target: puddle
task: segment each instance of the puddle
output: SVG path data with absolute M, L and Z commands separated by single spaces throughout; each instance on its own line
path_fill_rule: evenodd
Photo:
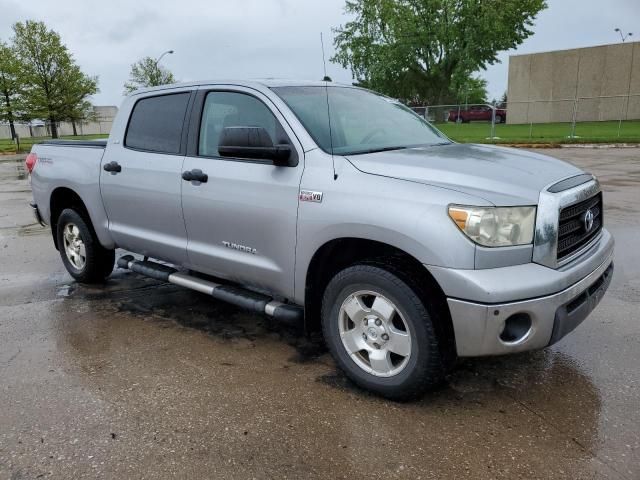
M 1 169 L 5 170 L 2 175 L 2 180 L 24 180 L 28 178 L 28 174 L 24 164 L 24 160 L 20 159 L 15 160 L 6 162 L 3 162 L 3 165 L 7 165 Z
M 32 236 L 41 235 L 44 233 L 50 234 L 50 230 L 49 227 L 43 227 L 37 223 L 34 223 L 20 227 L 17 231 L 17 236 Z
M 210 335 L 226 340 L 247 342 L 253 344 L 261 339 L 272 338 L 282 341 L 295 349 L 295 354 L 288 360 L 292 363 L 306 363 L 315 361 L 327 351 L 322 338 L 318 335 L 309 336 L 304 333 L 303 325 L 290 325 L 279 322 L 270 317 L 253 313 L 193 291 L 123 271 L 115 271 L 104 285 L 87 286 L 74 283 L 60 287 L 58 291 L 58 296 L 72 300 L 105 301 L 118 311 L 142 317 L 146 320 L 160 323 L 162 328 L 181 327 L 203 331 Z
M 58 288 L 57 295 L 59 297 L 68 297 L 74 292 L 76 288 L 74 283 L 74 285 L 64 285 Z

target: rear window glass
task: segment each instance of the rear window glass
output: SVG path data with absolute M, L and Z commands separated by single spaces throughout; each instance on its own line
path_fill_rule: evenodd
M 135 105 L 131 115 L 125 139 L 125 146 L 138 149 L 162 153 L 175 154 L 180 153 L 181 138 L 185 115 L 190 93 L 183 93 L 166 95 L 141 99 Z

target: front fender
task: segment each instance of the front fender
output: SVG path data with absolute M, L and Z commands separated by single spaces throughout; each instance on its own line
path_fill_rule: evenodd
M 304 304 L 305 288 L 308 268 L 315 253 L 328 242 L 343 238 L 359 238 L 377 241 L 394 247 L 405 252 L 424 264 L 469 269 L 474 269 L 475 245 L 461 233 L 447 214 L 448 205 L 452 203 L 472 204 L 485 203 L 480 199 L 460 192 L 382 176 L 363 173 L 352 167 L 344 166 L 337 180 L 323 184 L 323 199 L 321 203 L 301 201 L 299 206 L 295 278 L 295 301 Z M 311 191 L 322 182 L 307 183 L 309 178 L 303 178 L 303 187 L 308 184 Z

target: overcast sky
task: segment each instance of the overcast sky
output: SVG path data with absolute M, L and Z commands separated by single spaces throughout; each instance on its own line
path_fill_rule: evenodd
M 41 20 L 59 33 L 85 73 L 98 76 L 100 92 L 93 98 L 96 105 L 119 105 L 122 100 L 123 83 L 127 79 L 131 63 L 144 56 L 155 57 L 172 48 L 176 54 L 165 56 L 162 62 L 181 81 L 220 78 L 261 78 L 268 77 L 310 79 L 320 79 L 323 74 L 319 32 L 324 32 L 327 57 L 333 53 L 331 28 L 347 21 L 343 13 L 344 0 L 140 0 L 134 2 L 122 0 L 99 1 L 55 0 L 0 0 L 0 39 L 7 41 L 12 35 L 11 24 L 28 19 Z M 634 32 L 640 41 L 640 0 L 549 0 L 549 8 L 541 13 L 536 21 L 535 34 L 514 51 L 500 53 L 501 64 L 491 66 L 479 74 L 489 81 L 489 97 L 499 97 L 507 88 L 508 55 L 620 42 L 615 27 Z M 328 74 L 336 81 L 351 82 L 351 74 L 337 65 L 327 63 Z

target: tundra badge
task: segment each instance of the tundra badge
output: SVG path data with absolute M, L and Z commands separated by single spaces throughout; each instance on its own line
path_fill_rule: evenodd
M 248 253 L 255 254 L 257 253 L 257 250 L 254 248 L 226 241 L 222 241 L 222 243 L 225 247 L 229 248 Z

